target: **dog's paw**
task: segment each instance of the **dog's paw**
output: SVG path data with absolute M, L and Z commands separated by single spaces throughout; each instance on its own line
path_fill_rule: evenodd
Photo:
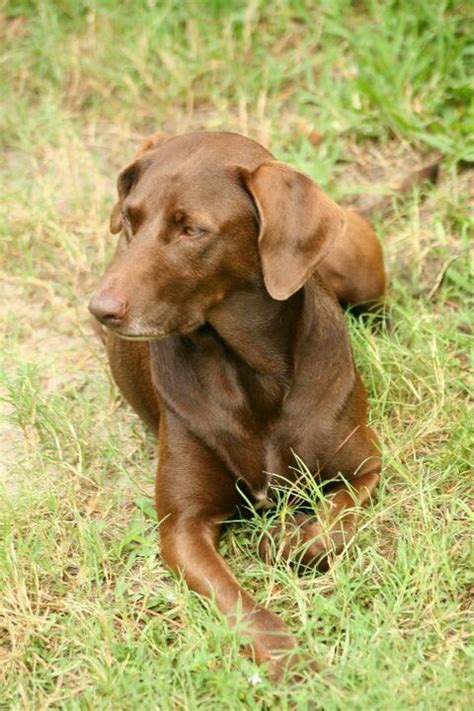
M 279 560 L 285 560 L 296 566 L 309 567 L 324 571 L 328 569 L 331 556 L 336 555 L 342 551 L 352 536 L 352 521 L 348 517 L 342 518 L 338 521 L 326 522 L 319 521 L 302 513 L 298 513 L 287 520 L 282 524 L 275 525 L 264 534 L 259 543 L 259 555 L 267 564 L 273 564 Z
M 294 651 L 279 658 L 274 658 L 270 659 L 267 665 L 267 675 L 272 682 L 277 683 L 282 681 L 289 682 L 304 683 L 311 675 L 321 673 L 321 666 L 316 661 L 297 651 Z

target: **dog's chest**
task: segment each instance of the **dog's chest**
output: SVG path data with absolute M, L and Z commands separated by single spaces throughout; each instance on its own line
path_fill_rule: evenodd
M 206 446 L 217 452 L 229 471 L 237 478 L 242 478 L 257 497 L 268 488 L 268 476 L 265 470 L 273 423 L 278 417 L 285 390 L 284 378 L 259 374 L 228 352 L 224 345 L 211 339 L 195 342 L 182 338 L 171 338 L 151 344 L 151 352 L 153 379 L 162 400 Z

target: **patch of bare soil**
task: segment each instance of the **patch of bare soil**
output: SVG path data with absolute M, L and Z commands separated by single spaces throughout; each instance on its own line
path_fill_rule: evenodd
M 348 145 L 345 155 L 344 160 L 340 162 L 337 179 L 344 187 L 344 204 L 364 214 L 368 214 L 379 208 L 383 198 L 394 194 L 410 185 L 423 182 L 423 177 L 420 173 L 427 167 L 435 165 L 439 162 L 439 155 L 434 152 L 421 154 L 406 142 L 391 141 L 383 144 L 376 142 L 368 142 Z M 428 175 L 424 177 L 432 182 L 436 182 L 438 177 L 436 170 L 434 175 Z
M 0 390 L 0 495 L 4 491 L 9 498 L 17 493 L 19 486 L 19 477 L 18 464 L 22 459 L 24 455 L 24 443 L 22 430 L 11 422 L 13 408 L 6 402 L 4 393 Z
M 343 186 L 343 204 L 356 210 L 371 220 L 383 225 L 385 242 L 388 246 L 386 257 L 390 271 L 406 281 L 411 288 L 416 284 L 416 292 L 430 299 L 435 295 L 448 270 L 457 260 L 466 256 L 467 252 L 460 238 L 458 220 L 463 221 L 467 210 L 472 214 L 474 193 L 474 168 L 469 165 L 461 166 L 457 174 L 447 169 L 436 152 L 421 153 L 405 142 L 392 141 L 382 144 L 375 142 L 348 145 L 344 160 L 339 163 L 337 182 Z M 409 205 L 413 190 L 421 191 L 421 198 L 408 216 L 404 205 Z

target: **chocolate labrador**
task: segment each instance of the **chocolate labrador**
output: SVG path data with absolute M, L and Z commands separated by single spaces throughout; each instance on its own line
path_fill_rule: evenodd
M 90 302 L 89 310 L 107 329 L 106 344 L 113 376 L 124 397 L 160 439 L 156 494 L 163 560 L 197 592 L 212 597 L 232 625 L 239 619 L 258 661 L 267 661 L 275 679 L 295 657 L 295 639 L 279 617 L 255 601 L 238 583 L 216 548 L 222 524 L 242 503 L 242 492 L 258 507 L 272 501 L 272 482 L 295 484 L 294 451 L 320 482 L 331 482 L 327 505 L 318 513 L 298 512 L 282 531 L 276 525 L 261 543 L 260 552 L 268 561 L 276 538 L 282 556 L 291 558 L 295 544 L 300 547 L 299 563 L 324 568 L 332 554 L 340 552 L 354 533 L 357 508 L 369 499 L 377 483 L 381 466 L 376 434 L 367 426 L 367 397 L 354 363 L 343 314 L 334 293 L 344 303 L 374 302 L 383 298 L 385 287 L 382 250 L 371 228 L 361 217 L 338 206 L 305 174 L 277 161 L 263 146 L 236 133 L 202 131 L 171 137 L 159 133 L 145 141 L 134 160 L 118 176 L 118 201 L 111 214 L 110 231 L 121 234 L 117 251 Z

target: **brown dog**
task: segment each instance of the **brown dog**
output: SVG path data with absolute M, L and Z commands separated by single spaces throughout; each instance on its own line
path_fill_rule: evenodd
M 291 466 L 293 449 L 319 480 L 334 480 L 327 508 L 316 517 L 298 513 L 280 549 L 288 557 L 295 541 L 303 545 L 302 563 L 325 567 L 329 552 L 340 552 L 353 533 L 356 517 L 350 508 L 368 500 L 379 478 L 380 460 L 374 432 L 366 425 L 367 397 L 354 364 L 343 315 L 336 300 L 317 272 L 318 267 L 343 302 L 381 299 L 386 288 L 380 247 L 368 223 L 334 204 L 308 176 L 276 161 L 267 150 L 251 140 L 230 132 L 197 132 L 174 137 L 156 135 L 146 141 L 134 161 L 121 172 L 118 182 L 119 200 L 111 215 L 111 232 L 123 231 L 117 251 L 89 305 L 90 310 L 108 329 L 107 348 L 114 379 L 133 408 L 160 438 L 160 452 L 156 489 L 162 556 L 169 568 L 182 574 L 191 588 L 214 599 L 232 624 L 239 615 L 259 661 L 268 660 L 276 678 L 291 658 L 295 640 L 283 622 L 243 590 L 216 549 L 221 524 L 240 505 L 242 488 L 258 506 L 272 497 L 272 472 L 291 482 L 297 478 Z M 269 558 L 268 539 L 261 545 L 261 553 Z

